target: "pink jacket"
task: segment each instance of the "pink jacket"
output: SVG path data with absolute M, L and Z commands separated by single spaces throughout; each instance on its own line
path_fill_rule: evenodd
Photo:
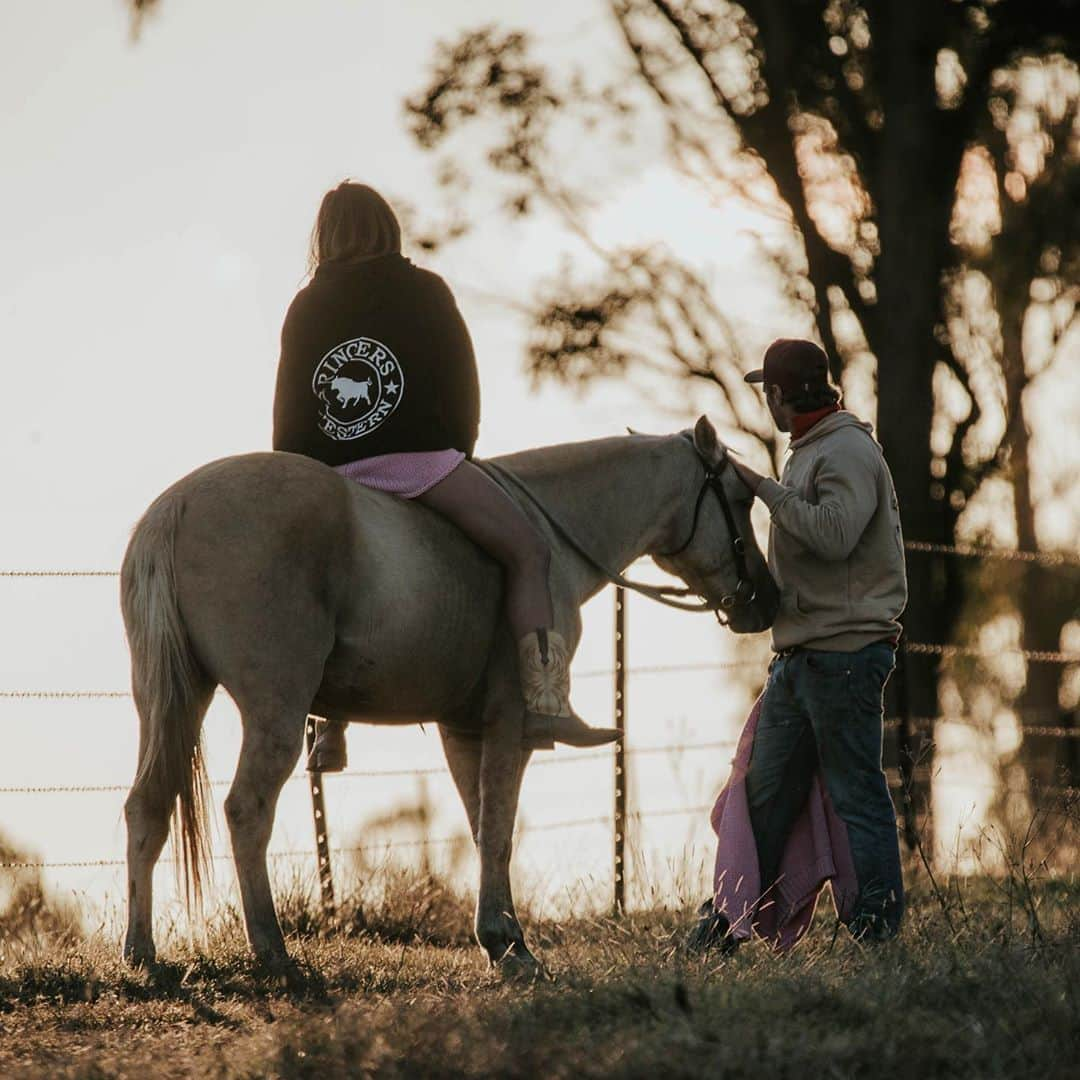
M 795 945 L 810 926 L 819 896 L 826 883 L 830 883 L 835 907 L 841 919 L 847 922 L 852 914 L 858 891 L 846 827 L 833 808 L 820 772 L 814 778 L 807 804 L 795 822 L 781 861 L 779 884 L 772 894 L 779 899 L 760 908 L 761 882 L 745 784 L 762 700 L 759 696 L 748 717 L 737 746 L 732 772 L 711 813 L 711 823 L 718 839 L 714 878 L 715 909 L 728 917 L 734 938 L 745 940 L 755 933 L 783 952 Z

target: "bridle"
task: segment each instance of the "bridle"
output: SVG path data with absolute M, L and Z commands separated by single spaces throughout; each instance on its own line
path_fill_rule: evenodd
M 719 469 L 715 469 L 702 462 L 705 467 L 705 476 L 696 498 L 690 531 L 684 543 L 674 550 L 660 554 L 659 558 L 670 559 L 682 554 L 691 544 L 696 534 L 702 506 L 709 491 L 716 497 L 725 520 L 737 576 L 737 582 L 734 592 L 723 595 L 717 605 L 706 605 L 705 610 L 712 610 L 722 624 L 727 622 L 720 614 L 720 610 L 730 611 L 736 608 L 748 606 L 755 601 L 757 594 L 747 566 L 745 554 L 746 549 L 745 542 L 737 527 L 731 505 L 723 484 L 723 472 L 730 465 L 725 454 Z M 671 592 L 678 595 L 689 595 L 692 590 L 671 588 Z M 703 610 L 695 606 L 692 610 Z
M 659 554 L 658 558 L 675 558 L 690 546 L 696 534 L 704 502 L 710 491 L 716 497 L 726 522 L 737 579 L 735 590 L 722 596 L 718 602 L 693 603 L 680 598 L 696 595 L 694 590 L 684 587 L 656 585 L 633 581 L 603 565 L 583 547 L 525 483 L 512 472 L 490 460 L 476 461 L 504 490 L 520 492 L 537 508 L 563 540 L 587 563 L 616 585 L 628 589 L 666 606 L 693 613 L 712 612 L 723 626 L 729 621 L 722 612 L 729 614 L 754 602 L 757 594 L 747 567 L 745 542 L 738 530 L 728 497 L 723 485 L 723 472 L 729 465 L 726 455 L 718 468 L 709 467 L 698 454 L 698 459 L 705 468 L 704 479 L 696 497 L 690 531 L 685 541 L 675 550 Z

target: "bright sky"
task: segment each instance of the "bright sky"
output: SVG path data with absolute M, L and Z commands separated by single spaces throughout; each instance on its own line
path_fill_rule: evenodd
M 167 0 L 134 45 L 120 0 L 6 0 L 0 11 L 0 144 L 4 149 L 0 276 L 0 449 L 2 453 L 0 569 L 116 569 L 131 527 L 153 497 L 180 476 L 214 457 L 266 447 L 282 314 L 302 279 L 306 240 L 321 193 L 346 175 L 424 207 L 432 200 L 431 160 L 413 147 L 403 125 L 402 99 L 422 85 L 436 41 L 485 22 L 535 31 L 547 55 L 609 65 L 620 54 L 601 3 L 578 0 L 408 0 L 402 3 Z M 520 316 L 483 296 L 521 300 L 560 263 L 559 235 L 539 221 L 484 234 L 428 263 L 454 287 L 477 344 L 485 405 L 479 454 L 638 429 L 674 430 L 681 422 L 627 391 L 606 386 L 582 396 L 551 388 L 533 396 L 522 373 L 524 329 Z M 0 689 L 124 689 L 129 678 L 114 580 L 0 580 Z M 662 238 L 693 262 L 712 262 L 717 287 L 746 321 L 754 347 L 785 331 L 745 234 L 746 214 L 709 205 L 661 162 L 628 174 L 600 200 L 596 228 L 609 239 Z M 136 720 L 130 701 L 0 701 L 6 739 L 0 785 L 128 784 L 134 767 Z M 122 792 L 0 797 L 0 831 L 50 861 L 115 858 L 123 854 Z M 635 679 L 631 703 L 632 745 L 724 738 L 746 700 L 728 673 Z M 520 862 L 552 903 L 579 880 L 606 881 L 610 831 L 587 826 L 527 839 Z M 665 809 L 708 802 L 726 773 L 730 750 L 643 757 L 631 790 L 637 808 Z M 606 763 L 535 768 L 526 783 L 523 818 L 533 823 L 606 814 L 611 800 L 610 766 Z M 717 660 L 728 645 L 716 627 L 633 603 L 630 657 L 638 665 Z M 333 841 L 355 844 L 357 824 L 417 798 L 419 780 L 330 781 L 328 792 Z M 434 732 L 355 729 L 349 734 L 354 769 L 433 767 L 442 761 Z M 663 861 L 691 841 L 697 862 L 686 887 L 693 893 L 712 854 L 706 818 L 699 813 L 650 823 L 648 865 L 639 867 L 638 886 L 646 890 L 671 877 Z M 239 728 L 231 704 L 214 705 L 206 728 L 211 773 L 229 777 Z M 579 666 L 582 671 L 611 665 L 610 595 L 591 604 Z M 311 847 L 305 785 L 293 782 L 283 798 L 275 848 Z M 444 774 L 428 779 L 438 836 L 462 830 L 464 817 Z M 118 871 L 62 871 L 49 879 L 98 900 L 119 882 Z M 612 709 L 609 679 L 579 679 L 578 710 L 603 723 Z

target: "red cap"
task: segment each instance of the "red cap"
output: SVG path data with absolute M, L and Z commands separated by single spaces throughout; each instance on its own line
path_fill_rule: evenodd
M 745 375 L 745 382 L 779 386 L 785 397 L 828 386 L 828 361 L 824 350 L 814 342 L 798 339 L 777 339 L 766 350 L 762 367 Z

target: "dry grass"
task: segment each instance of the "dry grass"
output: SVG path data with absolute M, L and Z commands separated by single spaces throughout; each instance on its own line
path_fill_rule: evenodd
M 554 970 L 554 981 L 525 985 L 503 982 L 465 938 L 469 904 L 438 882 L 403 874 L 345 905 L 339 927 L 325 934 L 301 889 L 286 890 L 284 913 L 304 976 L 290 988 L 264 976 L 249 962 L 236 912 L 220 911 L 200 949 L 172 942 L 154 974 L 128 972 L 118 961 L 115 942 L 39 926 L 4 938 L 0 966 L 0 1075 L 80 1078 L 202 1076 L 228 1077 L 459 1076 L 867 1076 L 1076 1077 L 1080 1047 L 1080 882 L 1043 882 L 1014 896 L 1008 879 L 940 883 L 938 892 L 916 880 L 904 935 L 887 946 L 864 950 L 822 916 L 808 941 L 782 959 L 755 945 L 726 961 L 690 960 L 677 948 L 689 915 L 660 910 L 615 921 L 596 917 L 530 926 L 531 940 Z

